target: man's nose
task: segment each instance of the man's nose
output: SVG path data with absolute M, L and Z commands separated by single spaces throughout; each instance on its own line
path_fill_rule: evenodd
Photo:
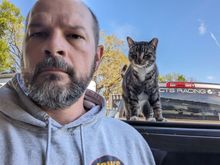
M 43 50 L 44 54 L 48 56 L 65 56 L 66 54 L 65 44 L 64 39 L 62 35 L 63 34 L 56 33 L 50 36 L 45 44 L 45 46 Z

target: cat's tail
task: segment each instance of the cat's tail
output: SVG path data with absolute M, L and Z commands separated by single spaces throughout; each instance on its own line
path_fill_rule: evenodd
M 127 69 L 127 65 L 125 64 L 122 69 L 121 71 L 121 75 L 123 78 L 125 74 Z

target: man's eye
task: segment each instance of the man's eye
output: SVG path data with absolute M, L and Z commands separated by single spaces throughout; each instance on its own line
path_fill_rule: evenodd
M 73 39 L 82 39 L 84 38 L 80 35 L 76 34 L 71 34 L 67 35 L 68 38 Z
M 47 33 L 43 32 L 36 32 L 34 33 L 33 33 L 29 36 L 32 38 L 33 37 L 42 38 L 47 36 Z

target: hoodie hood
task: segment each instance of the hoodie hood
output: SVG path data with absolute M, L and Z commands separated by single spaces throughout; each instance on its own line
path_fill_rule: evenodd
M 45 160 L 45 164 L 48 165 L 51 163 L 51 152 L 52 138 L 53 132 L 62 128 L 68 129 L 70 128 L 79 127 L 80 133 L 80 145 L 82 158 L 81 161 L 83 165 L 87 164 L 85 159 L 86 155 L 85 153 L 84 136 L 84 125 L 91 123 L 95 123 L 98 118 L 102 118 L 105 115 L 104 110 L 105 105 L 104 98 L 99 95 L 91 90 L 87 90 L 84 97 L 84 107 L 88 111 L 77 119 L 65 125 L 60 124 L 51 118 L 48 114 L 35 104 L 31 100 L 28 96 L 27 92 L 26 92 L 24 84 L 18 73 L 13 79 L 0 89 L 0 112 L 6 116 L 11 119 L 19 122 L 26 125 L 30 125 L 38 127 L 42 127 L 46 132 L 47 129 L 47 134 L 45 154 L 46 159 Z
M 50 165 L 63 164 L 67 165 L 76 164 L 84 165 L 93 164 L 119 164 L 115 162 L 122 164 L 138 164 L 153 165 L 154 163 L 152 155 L 148 146 L 142 136 L 133 128 L 121 121 L 111 118 L 105 117 L 105 106 L 104 99 L 95 92 L 87 90 L 84 99 L 84 106 L 88 111 L 76 120 L 65 125 L 61 125 L 51 118 L 50 116 L 37 106 L 30 100 L 22 86 L 22 82 L 19 81 L 19 74 L 4 86 L 0 88 L 0 137 L 1 155 L 0 153 L 1 164 L 11 164 L 15 165 L 26 164 L 41 164 Z
M 39 107 L 28 97 L 22 81 L 20 78 L 20 74 L 16 74 L 14 78 L 11 80 L 4 86 L 0 88 L 0 112 L 1 112 L 5 115 L 15 120 L 25 123 L 40 127 L 46 127 L 48 123 L 48 118 L 50 118 L 46 112 L 44 111 Z M 84 105 L 87 110 L 88 108 L 88 111 L 76 120 L 70 123 L 65 125 L 65 127 L 69 128 L 70 127 L 74 127 L 91 122 L 93 120 L 98 117 L 103 117 L 105 114 L 105 109 L 104 111 L 105 103 L 104 98 L 95 92 L 91 91 L 92 90 L 87 89 L 84 99 Z M 51 122 L 53 126 L 59 128 L 64 126 L 62 125 L 55 121 L 56 120 L 51 119 Z

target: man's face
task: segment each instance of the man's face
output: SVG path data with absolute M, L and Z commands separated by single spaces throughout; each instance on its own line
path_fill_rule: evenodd
M 24 44 L 24 66 L 22 70 L 22 73 L 30 94 L 29 95 L 37 104 L 46 109 L 62 109 L 76 102 L 78 99 L 84 92 L 93 75 L 95 69 L 102 55 L 102 48 L 96 48 L 93 27 L 93 22 L 92 17 L 87 8 L 78 1 L 76 0 L 56 0 L 50 1 L 40 0 L 34 7 L 29 17 L 27 27 L 26 38 Z

